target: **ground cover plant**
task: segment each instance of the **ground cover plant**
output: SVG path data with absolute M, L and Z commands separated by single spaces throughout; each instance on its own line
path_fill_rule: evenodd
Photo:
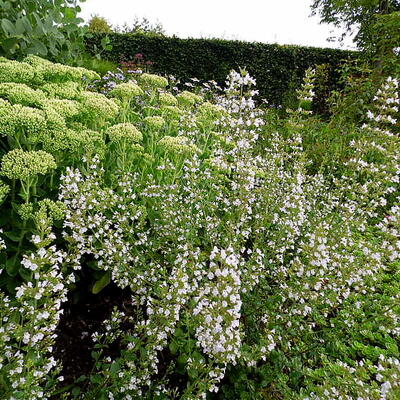
M 283 121 L 272 110 L 257 108 L 253 98 L 257 93 L 254 81 L 245 70 L 229 73 L 225 89 L 218 90 L 208 82 L 195 92 L 175 90 L 173 81 L 153 74 L 111 74 L 100 84 L 98 74 L 29 56 L 21 62 L 1 59 L 0 66 L 0 216 L 0 397 L 6 399 L 330 399 L 397 399 L 400 395 L 399 326 L 400 310 L 399 238 L 400 222 L 399 194 L 398 81 L 394 78 L 385 79 L 365 117 L 366 123 L 343 131 L 311 116 L 315 72 L 310 69 L 298 94 L 299 102 Z M 72 335 L 87 346 L 85 366 L 74 364 L 64 335 L 68 320 L 74 322 Z M 92 325 L 71 317 L 94 304 L 107 304 Z M 321 143 L 326 148 L 315 155 Z

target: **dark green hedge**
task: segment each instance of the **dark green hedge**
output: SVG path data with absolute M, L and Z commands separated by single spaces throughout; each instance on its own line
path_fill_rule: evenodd
M 181 39 L 173 37 L 150 36 L 139 34 L 115 34 L 109 35 L 113 50 L 103 52 L 103 57 L 113 61 L 128 60 L 133 59 L 135 54 L 140 53 L 144 55 L 146 59 L 154 62 L 153 69 L 157 73 L 174 75 L 183 81 L 187 81 L 193 77 L 203 80 L 214 80 L 222 84 L 230 70 L 245 66 L 250 74 L 256 78 L 261 97 L 267 99 L 270 104 L 282 104 L 290 89 L 299 84 L 306 69 L 310 66 L 327 63 L 331 65 L 330 71 L 332 75 L 329 80 L 333 86 L 337 84 L 338 78 L 338 66 L 345 60 L 356 57 L 357 53 L 353 52 L 333 49 L 293 46 L 212 39 Z M 87 47 L 89 51 L 93 51 L 95 45 L 100 48 L 101 35 L 96 35 L 87 39 Z

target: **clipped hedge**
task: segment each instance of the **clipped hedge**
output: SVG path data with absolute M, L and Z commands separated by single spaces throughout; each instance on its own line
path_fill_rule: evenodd
M 155 72 L 162 74 L 172 74 L 185 82 L 193 77 L 203 80 L 214 80 L 222 84 L 230 70 L 245 66 L 250 74 L 256 78 L 261 97 L 267 99 L 269 103 L 277 105 L 284 103 L 285 99 L 293 88 L 298 86 L 307 68 L 315 65 L 328 63 L 332 66 L 329 81 L 333 89 L 338 85 L 338 67 L 346 60 L 357 57 L 357 52 L 325 48 L 320 48 L 293 46 L 286 46 L 253 42 L 233 41 L 214 39 L 185 39 L 137 34 L 122 34 L 114 33 L 109 36 L 113 49 L 103 53 L 104 58 L 114 61 L 133 59 L 135 54 L 141 53 L 149 60 L 154 62 L 153 68 Z M 103 35 L 94 35 L 86 40 L 88 50 L 94 53 L 95 45 L 98 49 Z

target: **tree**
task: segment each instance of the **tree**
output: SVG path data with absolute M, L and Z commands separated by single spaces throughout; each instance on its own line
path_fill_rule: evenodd
M 140 33 L 154 35 L 159 35 L 164 36 L 165 34 L 164 28 L 160 22 L 152 23 L 146 18 L 144 17 L 141 19 L 136 16 L 131 24 L 125 23 L 121 27 L 117 26 L 115 29 L 116 32 L 123 33 Z
M 111 33 L 112 29 L 110 25 L 106 19 L 105 18 L 98 15 L 93 15 L 90 20 L 88 24 L 88 31 L 94 33 Z
M 400 0 L 313 0 L 311 7 L 313 15 L 319 14 L 321 18 L 321 22 L 327 23 L 331 23 L 339 27 L 343 27 L 345 30 L 342 38 L 349 34 L 355 34 L 354 40 L 360 49 L 369 48 L 370 44 L 374 42 L 376 33 L 375 24 L 378 22 L 379 16 L 387 15 L 400 10 Z
M 33 54 L 59 61 L 73 60 L 83 49 L 83 41 L 84 29 L 79 25 L 84 21 L 77 16 L 81 10 L 78 4 L 86 0 L 0 0 L 0 55 L 19 59 L 29 54 Z

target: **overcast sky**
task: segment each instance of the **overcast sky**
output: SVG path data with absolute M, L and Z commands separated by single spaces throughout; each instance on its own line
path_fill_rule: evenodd
M 332 36 L 333 27 L 319 24 L 318 16 L 310 17 L 310 5 L 313 0 L 164 0 L 88 0 L 81 4 L 82 10 L 81 17 L 88 21 L 91 15 L 96 14 L 106 18 L 112 25 L 128 23 L 136 17 L 146 17 L 152 22 L 160 22 L 168 35 L 174 34 L 179 37 L 207 38 L 213 37 L 270 43 L 291 44 L 320 47 L 333 47 L 340 48 L 339 44 L 328 42 L 327 38 Z M 349 39 L 344 48 L 349 48 L 353 45 Z M 333 33 L 341 33 L 336 29 Z

